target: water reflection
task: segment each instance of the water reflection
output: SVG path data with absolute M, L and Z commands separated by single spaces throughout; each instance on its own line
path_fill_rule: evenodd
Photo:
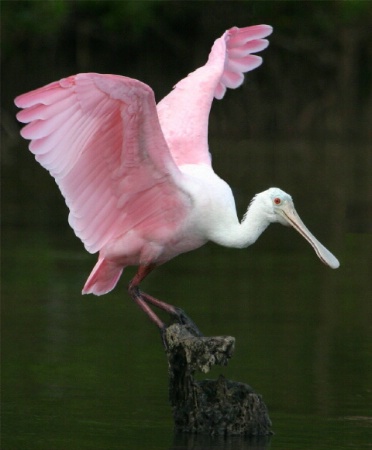
M 247 450 L 268 450 L 270 446 L 271 437 L 257 437 L 235 436 L 216 436 L 194 435 L 181 434 L 178 433 L 174 435 L 173 445 L 169 450 Z

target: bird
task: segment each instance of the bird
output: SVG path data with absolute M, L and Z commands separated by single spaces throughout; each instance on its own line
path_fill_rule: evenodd
M 156 104 L 154 92 L 149 86 L 136 79 L 112 74 L 82 73 L 67 77 L 17 97 L 14 104 L 21 109 L 16 118 L 25 125 L 21 131 L 22 137 L 30 141 L 29 148 L 37 160 L 54 178 L 69 208 L 69 224 L 88 252 L 98 254 L 98 259 L 83 288 L 82 294 L 104 295 L 114 289 L 126 266 L 138 266 L 137 271 L 128 285 L 128 294 L 162 331 L 166 325 L 153 308 L 159 308 L 174 317 L 186 320 L 184 310 L 153 297 L 138 288 L 144 278 L 156 268 L 180 254 L 194 250 L 211 241 L 225 247 L 244 248 L 252 245 L 271 222 L 293 227 L 309 242 L 322 262 L 334 269 L 340 267 L 337 258 L 320 243 L 306 227 L 297 213 L 291 196 L 279 188 L 270 188 L 254 196 L 241 221 L 238 217 L 234 197 L 230 186 L 214 172 L 208 145 L 208 121 L 213 100 L 223 98 L 227 89 L 235 89 L 243 84 L 245 73 L 261 66 L 262 58 L 255 54 L 265 49 L 273 29 L 268 25 L 255 25 L 242 28 L 232 27 L 214 42 L 206 64 L 192 72 L 176 84 L 169 94 Z

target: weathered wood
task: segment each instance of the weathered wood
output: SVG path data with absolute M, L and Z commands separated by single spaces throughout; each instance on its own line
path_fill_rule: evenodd
M 265 436 L 271 435 L 271 422 L 268 415 L 268 410 L 261 397 L 249 385 L 229 380 L 220 375 L 218 379 L 197 381 L 193 376 L 196 371 L 207 373 L 213 365 L 226 366 L 233 353 L 235 344 L 235 338 L 230 336 L 203 337 L 195 325 L 191 322 L 186 324 L 175 323 L 164 329 L 163 340 L 168 360 L 169 378 L 169 390 L 170 402 L 172 406 L 175 430 L 179 432 L 226 435 Z

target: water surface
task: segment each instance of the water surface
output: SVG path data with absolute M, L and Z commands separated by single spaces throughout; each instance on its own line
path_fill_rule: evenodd
M 240 438 L 223 439 L 174 435 L 167 390 L 167 367 L 158 331 L 129 299 L 125 287 L 135 270 L 129 267 L 115 291 L 103 297 L 80 296 L 81 288 L 95 262 L 95 257 L 86 253 L 66 224 L 66 210 L 53 184 L 31 159 L 20 171 L 10 162 L 4 173 L 7 193 L 2 245 L 3 255 L 2 294 L 3 301 L 2 396 L 3 448 L 7 450 L 156 449 L 366 449 L 372 446 L 372 358 L 371 237 L 364 225 L 363 202 L 354 193 L 355 186 L 367 186 L 367 175 L 350 173 L 342 156 L 346 146 L 325 148 L 320 160 L 330 161 L 336 151 L 340 167 L 322 166 L 329 176 L 324 184 L 324 173 L 307 175 L 306 167 L 291 168 L 284 160 L 300 151 L 293 143 L 282 147 L 284 159 L 277 164 L 286 181 L 277 172 L 260 181 L 253 171 L 248 179 L 243 175 L 253 161 L 260 168 L 262 153 L 270 158 L 271 146 L 262 146 L 260 156 L 251 153 L 240 170 L 234 169 L 223 152 L 217 153 L 216 160 L 236 192 L 238 207 L 244 209 L 250 195 L 262 187 L 278 184 L 293 194 L 299 213 L 314 234 L 337 255 L 343 265 L 336 271 L 323 266 L 307 243 L 293 229 L 271 226 L 255 245 L 245 250 L 226 249 L 210 244 L 195 252 L 178 257 L 154 272 L 142 287 L 155 296 L 183 307 L 206 335 L 232 335 L 236 337 L 236 352 L 228 367 L 212 369 L 211 378 L 223 373 L 226 377 L 251 384 L 262 396 L 268 407 L 275 435 L 270 440 L 256 441 Z

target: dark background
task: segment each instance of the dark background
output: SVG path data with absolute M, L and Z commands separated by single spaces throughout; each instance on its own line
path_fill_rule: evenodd
M 238 93 L 228 92 L 222 102 L 214 101 L 210 124 L 210 140 L 237 139 L 272 139 L 276 142 L 303 139 L 314 142 L 308 149 L 298 150 L 298 155 L 276 150 L 255 156 L 246 151 L 240 164 L 247 167 L 246 180 L 249 196 L 275 183 L 295 195 L 318 198 L 328 188 L 325 179 L 332 176 L 337 178 L 338 197 L 342 197 L 345 229 L 349 231 L 367 231 L 371 222 L 370 208 L 372 189 L 368 189 L 366 172 L 372 170 L 370 152 L 357 144 L 371 140 L 372 94 L 372 3 L 367 1 L 300 1 L 241 1 L 179 2 L 149 1 L 145 2 L 107 1 L 57 1 L 2 1 L 2 164 L 4 188 L 3 205 L 8 211 L 2 216 L 5 222 L 23 222 L 25 213 L 17 211 L 19 187 L 13 185 L 15 178 L 24 183 L 29 196 L 40 195 L 40 182 L 44 189 L 44 197 L 52 196 L 52 203 L 61 201 L 53 194 L 52 181 L 34 165 L 32 156 L 25 153 L 26 143 L 19 136 L 20 125 L 15 118 L 16 109 L 13 103 L 14 96 L 71 74 L 85 71 L 122 74 L 140 79 L 152 86 L 159 101 L 178 80 L 205 62 L 212 42 L 231 26 L 245 26 L 258 23 L 268 23 L 274 26 L 269 49 L 262 53 L 264 65 L 250 74 Z M 301 176 L 287 173 L 286 186 L 277 174 L 281 164 L 290 165 L 295 156 L 312 165 L 312 186 Z M 333 172 L 325 177 L 320 142 L 348 142 L 348 151 L 334 152 L 331 158 Z M 228 150 L 216 146 L 213 152 L 217 173 L 234 179 L 236 164 L 233 159 L 223 159 Z M 37 176 L 36 188 L 28 177 L 30 168 Z M 299 188 L 293 191 L 292 184 Z
M 265 54 L 265 67 L 260 74 L 252 73 L 250 83 L 260 83 L 260 89 L 251 88 L 248 111 L 261 119 L 250 132 L 257 135 L 263 133 L 273 135 L 321 134 L 360 137 L 370 135 L 371 99 L 371 35 L 372 5 L 367 1 L 300 1 L 242 1 L 180 2 L 148 1 L 144 2 L 108 1 L 2 1 L 2 51 L 3 107 L 8 114 L 13 115 L 10 105 L 12 96 L 70 74 L 87 71 L 118 73 L 139 78 L 153 87 L 159 99 L 166 94 L 171 86 L 188 72 L 204 63 L 211 44 L 225 29 L 234 26 L 246 26 L 260 21 L 274 25 L 274 34 L 270 37 L 271 47 Z M 244 120 L 236 124 L 237 128 L 248 121 Z
M 198 444 L 194 437 L 173 440 L 171 414 L 167 399 L 167 368 L 157 331 L 130 301 L 124 290 L 135 268 L 127 268 L 116 290 L 103 297 L 80 296 L 81 289 L 97 257 L 88 254 L 67 224 L 67 208 L 51 176 L 35 162 L 19 132 L 21 126 L 15 119 L 14 96 L 72 74 L 85 71 L 122 74 L 139 79 L 151 85 L 159 101 L 176 82 L 205 62 L 214 40 L 230 27 L 266 23 L 274 27 L 269 46 L 262 54 L 263 65 L 246 76 L 245 84 L 212 105 L 209 139 L 215 171 L 231 184 L 241 216 L 254 194 L 274 185 L 292 194 L 298 213 L 315 236 L 340 259 L 341 267 L 335 271 L 323 266 L 307 243 L 293 230 L 278 226 L 269 227 L 254 246 L 240 252 L 210 244 L 173 260 L 153 273 L 143 285 L 150 294 L 185 308 L 205 334 L 230 334 L 236 337 L 236 352 L 224 375 L 248 383 L 264 395 L 275 433 L 270 449 L 370 449 L 372 388 L 372 306 L 371 299 L 372 247 L 371 128 L 372 106 L 372 1 L 168 1 L 1 1 L 1 51 L 2 315 L 2 421 L 3 447 L 10 450 L 155 449 L 163 448 L 266 449 L 270 445 L 253 446 L 243 441 Z

